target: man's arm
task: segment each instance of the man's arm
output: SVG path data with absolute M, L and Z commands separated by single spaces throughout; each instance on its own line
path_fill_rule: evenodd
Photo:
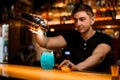
M 67 44 L 66 40 L 64 39 L 62 35 L 60 35 L 52 37 L 47 37 L 47 36 L 46 32 L 45 32 L 39 28 L 35 28 L 31 26 L 29 30 L 33 33 L 34 33 L 35 39 L 38 44 L 42 47 L 49 49 L 55 49 L 60 48 L 64 48 Z
M 69 63 L 71 65 L 71 69 L 74 70 L 83 71 L 90 70 L 103 61 L 105 57 L 109 52 L 110 50 L 111 52 L 111 47 L 108 45 L 103 43 L 101 44 L 100 44 L 96 47 L 91 56 L 90 56 L 82 62 L 80 62 L 80 63 L 76 65 L 72 63 L 72 62 L 68 60 L 65 60 L 57 67 L 60 68 L 66 63 Z
M 84 61 L 75 66 L 76 69 L 80 71 L 85 70 L 89 70 L 93 68 L 97 65 L 102 62 L 106 55 L 110 52 L 111 48 L 109 45 L 102 43 L 103 44 L 99 44 L 93 52 L 91 56 L 89 57 Z
M 48 37 L 40 33 L 41 34 L 35 34 L 35 37 L 38 44 L 42 47 L 50 49 L 56 49 L 65 47 L 67 44 L 64 38 L 62 38 L 64 37 L 60 35 L 58 36 L 52 37 Z

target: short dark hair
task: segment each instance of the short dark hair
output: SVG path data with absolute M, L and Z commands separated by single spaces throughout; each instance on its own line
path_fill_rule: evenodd
M 92 9 L 89 5 L 85 4 L 81 4 L 76 6 L 75 6 L 72 12 L 72 16 L 76 13 L 80 11 L 85 11 L 90 17 L 94 16 L 94 13 Z

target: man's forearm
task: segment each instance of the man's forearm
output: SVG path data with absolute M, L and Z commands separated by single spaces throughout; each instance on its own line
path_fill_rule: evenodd
M 77 65 L 76 66 L 77 70 L 82 71 L 86 70 L 84 71 L 89 70 L 90 70 L 100 63 L 102 63 L 100 62 L 104 59 L 103 58 L 94 56 L 90 56 L 90 57 L 86 59 L 86 60 L 82 62 Z
M 38 44 L 42 47 L 47 48 L 48 44 L 48 42 L 47 35 L 46 37 L 43 33 L 42 35 L 40 34 L 35 34 L 35 37 Z

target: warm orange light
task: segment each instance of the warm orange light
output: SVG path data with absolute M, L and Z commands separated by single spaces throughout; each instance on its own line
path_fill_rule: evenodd
M 111 26 L 109 25 L 107 25 L 106 28 L 111 28 Z
M 51 28 L 50 31 L 53 32 L 56 30 L 53 28 Z
M 55 6 L 56 7 L 65 7 L 65 4 L 62 2 L 58 2 L 60 3 L 56 3 Z

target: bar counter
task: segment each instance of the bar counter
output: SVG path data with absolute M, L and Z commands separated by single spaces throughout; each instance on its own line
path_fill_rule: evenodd
M 43 70 L 43 69 L 39 67 L 25 66 L 21 65 L 5 64 L 0 64 L 0 76 L 9 77 L 17 78 L 21 79 L 34 80 L 111 80 L 111 75 L 106 73 L 102 73 L 90 72 L 82 72 L 74 71 L 66 72 L 59 70 L 55 69 L 49 70 Z

